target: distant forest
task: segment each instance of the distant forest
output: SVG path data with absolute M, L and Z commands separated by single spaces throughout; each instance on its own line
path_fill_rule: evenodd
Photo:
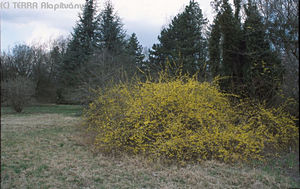
M 109 0 L 104 3 L 101 10 L 96 9 L 95 0 L 86 0 L 84 8 L 75 25 L 70 37 L 61 37 L 52 41 L 49 49 L 46 44 L 32 45 L 18 44 L 6 52 L 1 52 L 1 103 L 15 103 L 19 100 L 27 101 L 33 98 L 39 102 L 45 102 L 69 104 L 88 104 L 94 97 L 94 90 L 105 90 L 109 87 L 121 82 L 131 82 L 137 79 L 144 80 L 149 76 L 157 78 L 161 70 L 168 69 L 171 75 L 179 70 L 184 74 L 191 76 L 196 76 L 198 80 L 210 82 L 219 77 L 220 89 L 223 91 L 259 101 L 264 102 L 269 106 L 275 106 L 291 99 L 296 102 L 288 110 L 299 118 L 299 40 L 299 0 L 234 0 L 232 5 L 228 0 L 215 0 L 211 2 L 214 18 L 211 25 L 205 17 L 198 2 L 193 0 L 189 1 L 188 5 L 164 26 L 158 38 L 158 43 L 153 45 L 148 51 L 144 51 L 135 33 L 129 34 L 124 30 L 122 21 Z M 12 96 L 18 99 L 12 100 Z

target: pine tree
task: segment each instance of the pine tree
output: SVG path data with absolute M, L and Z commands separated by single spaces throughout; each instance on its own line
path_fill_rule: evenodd
M 114 54 L 119 54 L 123 52 L 124 52 L 126 43 L 125 36 L 126 38 L 126 33 L 121 22 L 121 20 L 118 15 L 114 13 L 114 9 L 112 4 L 110 1 L 106 1 L 104 10 L 98 15 L 98 19 L 99 25 L 98 25 L 96 34 L 97 38 L 97 45 L 99 49 L 104 50 L 104 49 Z
M 132 58 L 134 63 L 135 63 L 138 68 L 142 68 L 143 66 L 143 61 L 145 57 L 142 52 L 143 50 L 143 49 L 142 45 L 140 45 L 136 35 L 134 32 L 129 39 L 128 41 L 127 48 L 127 52 L 131 58 Z
M 67 51 L 64 57 L 63 70 L 63 75 L 64 75 L 62 79 L 65 85 L 76 85 L 78 81 L 76 72 L 81 69 L 82 66 L 87 62 L 89 58 L 92 54 L 96 44 L 95 37 L 95 32 L 97 24 L 96 17 L 95 18 L 96 13 L 95 4 L 94 0 L 86 0 L 86 1 L 82 15 L 79 16 L 79 20 L 76 25 L 72 34 L 72 38 L 68 45 Z
M 160 44 L 154 44 L 150 53 L 150 60 L 155 63 L 159 63 L 165 66 L 166 60 L 177 63 L 182 64 L 183 68 L 183 71 L 188 73 L 193 74 L 200 70 L 201 73 L 203 73 L 207 70 L 205 65 L 207 53 L 206 46 L 206 40 L 202 32 L 203 32 L 205 25 L 207 22 L 203 15 L 198 3 L 193 0 L 191 0 L 185 8 L 183 12 L 174 17 L 170 24 L 162 30 L 160 36 L 158 37 Z

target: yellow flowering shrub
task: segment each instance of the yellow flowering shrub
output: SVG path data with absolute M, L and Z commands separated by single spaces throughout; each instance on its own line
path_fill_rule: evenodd
M 236 107 L 237 111 L 237 115 L 242 127 L 246 131 L 253 132 L 253 135 L 259 140 L 263 140 L 264 144 L 268 144 L 268 147 L 272 147 L 276 150 L 288 149 L 288 147 L 295 147 L 297 142 L 298 136 L 298 129 L 295 123 L 296 118 L 284 110 L 284 106 L 268 108 L 263 104 L 253 103 L 249 100 L 241 100 L 240 104 Z
M 158 82 L 146 81 L 131 85 L 127 84 L 121 84 L 113 87 L 104 92 L 99 92 L 98 98 L 93 101 L 85 111 L 84 118 L 89 129 L 97 133 L 95 143 L 98 147 L 107 152 L 116 151 L 124 151 L 132 153 L 141 153 L 153 158 L 162 157 L 181 161 L 192 160 L 199 161 L 209 159 L 215 159 L 225 161 L 247 160 L 255 158 L 262 159 L 262 153 L 266 144 L 273 145 L 276 149 L 283 148 L 297 141 L 297 128 L 292 117 L 279 108 L 267 109 L 262 105 L 255 107 L 243 102 L 233 106 L 229 99 L 230 94 L 221 93 L 216 84 L 205 82 L 200 83 L 195 78 L 181 77 L 168 78 L 162 74 Z

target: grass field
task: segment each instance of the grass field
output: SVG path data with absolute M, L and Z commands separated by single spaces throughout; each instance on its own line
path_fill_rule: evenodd
M 2 107 L 1 112 L 2 115 L 14 115 L 23 116 L 35 114 L 46 114 L 44 113 L 51 114 L 59 114 L 67 116 L 80 116 L 82 112 L 82 107 L 79 105 L 65 105 L 47 104 L 43 104 L 41 105 L 29 106 L 25 107 L 22 113 L 17 113 L 10 107 Z
M 169 165 L 164 165 L 158 162 L 154 163 L 148 161 L 142 157 L 131 157 L 127 155 L 120 157 L 112 157 L 97 153 L 91 145 L 88 135 L 84 133 L 80 125 L 80 118 L 81 110 L 80 106 L 62 105 L 41 105 L 26 108 L 23 114 L 16 114 L 8 108 L 2 109 L 1 122 L 1 188 L 281 188 L 300 187 L 299 176 L 299 168 L 297 152 L 285 154 L 282 158 L 272 159 L 265 163 L 255 161 L 250 165 L 228 165 L 212 161 L 208 161 L 201 164 L 192 164 L 183 166 Z

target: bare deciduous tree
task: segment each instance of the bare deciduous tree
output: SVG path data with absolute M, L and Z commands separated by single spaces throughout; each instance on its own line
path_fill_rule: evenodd
M 3 91 L 2 91 L 5 96 L 8 101 L 10 105 L 16 112 L 21 113 L 25 105 L 29 102 L 35 91 L 34 88 L 34 83 L 30 80 L 27 78 L 23 76 L 18 76 L 18 77 L 4 81 L 1 84 Z

